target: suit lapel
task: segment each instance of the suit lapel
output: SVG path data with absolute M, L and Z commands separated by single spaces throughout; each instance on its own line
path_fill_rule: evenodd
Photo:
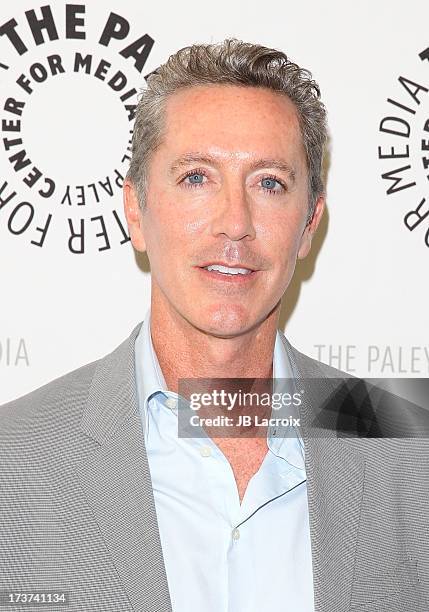
M 141 421 L 137 405 L 134 364 L 134 342 L 139 330 L 139 325 L 127 340 L 112 353 L 99 362 L 91 387 L 81 425 L 82 431 L 97 442 L 97 446 L 77 468 L 76 472 L 115 567 L 123 584 L 134 612 L 171 612 L 171 606 L 148 464 Z
M 317 385 L 304 385 L 303 403 L 300 408 L 301 422 L 301 434 L 304 441 L 313 572 L 315 607 L 315 612 L 347 612 L 350 605 L 354 566 L 364 479 L 364 458 L 353 446 L 352 442 L 346 438 L 338 438 L 335 429 L 322 429 L 315 426 L 317 414 L 322 406 L 329 404 L 329 399 L 335 392 L 336 386 L 327 378 L 327 374 L 317 367 L 316 363 L 294 349 L 281 334 L 285 346 L 298 378 L 307 378 L 318 379 Z

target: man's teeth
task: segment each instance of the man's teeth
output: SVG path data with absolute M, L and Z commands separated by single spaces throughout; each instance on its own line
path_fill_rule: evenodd
M 205 267 L 208 271 L 215 271 L 220 272 L 226 274 L 230 274 L 234 275 L 241 274 L 250 274 L 252 271 L 248 269 L 244 268 L 233 268 L 227 267 L 220 265 L 210 265 Z

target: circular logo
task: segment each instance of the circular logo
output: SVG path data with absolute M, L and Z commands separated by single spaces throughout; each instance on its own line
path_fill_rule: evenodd
M 386 99 L 385 112 L 379 124 L 379 136 L 378 157 L 382 165 L 381 177 L 384 182 L 387 197 L 393 197 L 399 199 L 403 208 L 403 218 L 404 228 L 420 237 L 425 246 L 429 248 L 429 201 L 427 196 L 429 179 L 429 47 L 417 53 L 415 62 L 406 73 L 398 75 L 396 82 L 392 87 L 391 95 Z
M 2 107 L 1 127 L 3 147 L 2 164 L 4 169 L 0 178 L 0 226 L 32 247 L 53 247 L 77 255 L 107 251 L 129 241 L 121 204 L 122 184 L 129 165 L 133 122 L 144 67 L 154 44 L 154 39 L 145 32 L 135 33 L 126 17 L 114 12 L 91 15 L 92 5 L 67 4 L 61 7 L 46 5 L 10 18 L 0 26 L 0 72 L 4 85 L 0 102 Z

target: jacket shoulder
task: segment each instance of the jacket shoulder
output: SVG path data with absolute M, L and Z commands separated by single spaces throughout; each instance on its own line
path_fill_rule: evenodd
M 288 343 L 294 360 L 302 377 L 308 379 L 316 379 L 312 394 L 319 399 L 318 422 L 326 429 L 334 430 L 341 435 L 375 438 L 424 439 L 429 438 L 429 412 L 427 408 L 428 381 L 423 379 L 410 379 L 403 381 L 399 379 L 375 379 L 358 377 L 327 365 L 300 352 Z
M 40 425 L 59 413 L 64 415 L 81 411 L 85 403 L 96 368 L 101 360 L 97 360 L 82 366 L 58 378 L 27 394 L 0 406 L 0 436 L 19 430 L 34 429 L 35 426 Z
M 65 443 L 74 441 L 78 430 L 80 431 L 86 408 L 90 399 L 97 399 L 101 413 L 105 410 L 103 394 L 110 393 L 125 384 L 120 378 L 129 375 L 130 364 L 133 360 L 135 339 L 141 327 L 140 322 L 125 340 L 105 356 L 68 373 L 19 398 L 0 406 L 0 452 L 2 446 L 7 446 L 24 443 L 28 448 L 34 440 L 40 447 L 40 438 L 58 439 Z M 127 360 L 127 369 L 123 364 Z

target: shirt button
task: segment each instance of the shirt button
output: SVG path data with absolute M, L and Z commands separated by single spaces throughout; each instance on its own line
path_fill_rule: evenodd
M 173 409 L 177 408 L 177 401 L 176 399 L 172 397 L 168 397 L 165 402 L 165 404 L 168 408 Z
M 235 541 L 239 540 L 240 536 L 240 532 L 238 528 L 234 528 L 232 532 L 232 537 L 234 541 Z
M 200 455 L 203 457 L 210 457 L 212 453 L 211 448 L 208 446 L 204 446 L 200 447 Z

